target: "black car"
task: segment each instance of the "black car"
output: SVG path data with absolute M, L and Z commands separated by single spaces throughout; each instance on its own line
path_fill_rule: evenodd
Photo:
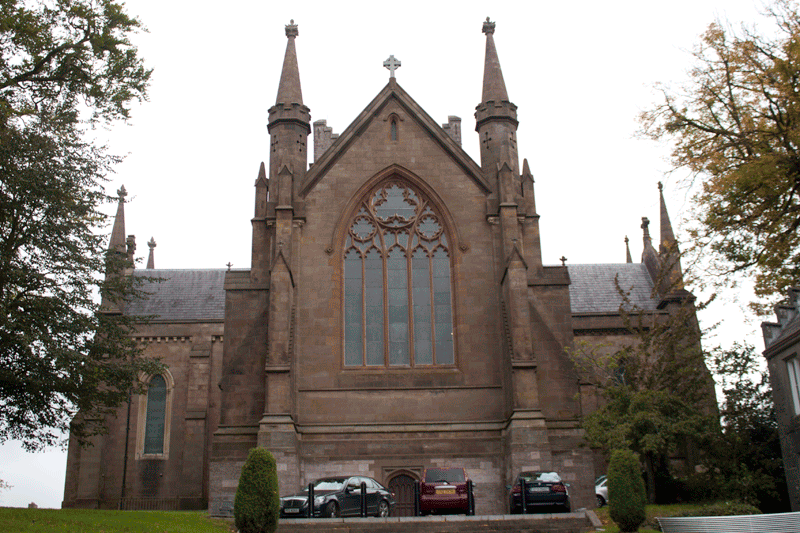
M 546 507 L 556 507 L 565 512 L 569 512 L 571 508 L 568 489 L 556 472 L 525 471 L 519 474 L 511 488 L 510 499 L 510 512 L 513 514 L 522 512 L 522 486 L 524 480 L 525 490 L 526 511 L 530 512 L 533 508 Z
M 394 495 L 378 482 L 371 478 L 363 476 L 338 476 L 319 479 L 314 482 L 313 517 L 329 517 L 360 516 L 361 504 L 361 486 L 362 482 L 366 484 L 367 516 L 389 517 L 394 503 Z M 280 517 L 284 518 L 295 517 L 308 517 L 308 487 L 302 491 L 293 495 L 281 497 Z

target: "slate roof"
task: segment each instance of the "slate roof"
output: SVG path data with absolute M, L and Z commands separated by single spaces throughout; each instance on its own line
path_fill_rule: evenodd
M 165 280 L 145 287 L 150 296 L 146 299 L 129 302 L 126 307 L 126 314 L 133 316 L 154 316 L 156 321 L 224 321 L 225 299 L 224 282 L 226 269 L 196 269 L 188 270 L 146 269 L 133 271 L 136 277 L 151 276 Z M 614 281 L 617 275 L 621 288 L 631 291 L 629 298 L 633 304 L 644 310 L 651 311 L 657 308 L 658 301 L 651 297 L 653 283 L 645 266 L 639 263 L 589 264 L 568 266 L 571 283 L 569 288 L 572 313 L 617 313 L 622 300 Z
M 149 294 L 149 298 L 128 302 L 125 313 L 132 316 L 153 316 L 155 321 L 224 321 L 225 293 L 223 286 L 226 273 L 226 269 L 194 269 L 190 270 L 147 269 L 134 271 L 134 276 L 160 278 L 164 281 L 144 285 L 144 290 Z
M 652 298 L 653 282 L 645 265 L 641 263 L 622 263 L 618 264 L 596 264 L 568 265 L 568 270 L 571 281 L 569 289 L 572 313 L 616 313 L 624 301 L 614 281 L 618 275 L 619 287 L 626 291 L 630 291 L 629 299 L 631 303 L 642 310 L 649 311 L 656 310 L 658 303 L 657 299 Z

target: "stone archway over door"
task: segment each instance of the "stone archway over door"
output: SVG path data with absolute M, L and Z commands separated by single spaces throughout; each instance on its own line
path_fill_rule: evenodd
M 414 478 L 406 474 L 399 474 L 390 480 L 388 486 L 389 490 L 394 493 L 395 499 L 395 506 L 392 512 L 392 516 L 414 516 L 414 485 L 416 481 Z

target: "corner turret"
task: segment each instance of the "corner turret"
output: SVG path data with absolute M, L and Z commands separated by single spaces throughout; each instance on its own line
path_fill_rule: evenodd
M 487 17 L 482 30 L 486 35 L 486 46 L 482 98 L 481 102 L 476 108 L 476 130 L 479 134 L 481 166 L 488 181 L 494 184 L 497 177 L 498 170 L 506 162 L 517 179 L 514 189 L 519 195 L 518 184 L 519 166 L 516 142 L 517 121 L 517 107 L 509 99 L 493 37 L 496 25 Z M 500 202 L 513 202 L 514 198 L 501 198 Z
M 269 118 L 268 129 L 271 140 L 269 176 L 271 180 L 276 179 L 281 169 L 285 167 L 290 169 L 293 182 L 289 188 L 293 193 L 291 198 L 280 198 L 282 206 L 291 206 L 296 197 L 299 186 L 307 168 L 308 136 L 311 131 L 310 109 L 303 104 L 295 42 L 295 38 L 299 35 L 298 27 L 293 20 L 286 26 L 287 46 L 275 105 L 269 109 Z M 278 183 L 274 190 L 283 190 L 282 184 Z

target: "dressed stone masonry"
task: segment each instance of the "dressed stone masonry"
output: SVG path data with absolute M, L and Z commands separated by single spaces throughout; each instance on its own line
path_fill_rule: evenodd
M 593 389 L 581 380 L 565 351 L 578 335 L 592 342 L 622 346 L 634 341 L 619 310 L 623 302 L 614 280 L 631 293 L 627 300 L 657 320 L 681 302 L 655 282 L 660 265 L 676 246 L 662 196 L 660 253 L 655 251 L 645 222 L 643 261 L 633 265 L 626 240 L 628 263 L 597 265 L 543 265 L 533 175 L 527 160 L 519 161 L 517 108 L 509 99 L 494 39 L 495 23 L 486 19 L 482 97 L 474 113 L 481 160 L 476 162 L 462 149 L 461 119 L 451 115 L 442 127 L 400 86 L 394 73 L 400 62 L 390 55 L 388 83 L 339 136 L 323 121 L 313 122 L 314 162 L 309 166 L 310 109 L 303 102 L 295 43 L 300 31 L 294 22 L 286 26 L 287 45 L 275 105 L 268 110 L 268 162 L 260 166 L 256 180 L 250 269 L 156 270 L 152 238 L 147 268 L 122 274 L 162 278 L 148 288 L 150 298 L 131 302 L 105 301 L 105 311 L 156 317 L 136 330 L 148 355 L 162 358 L 169 369 L 163 376 L 145 376 L 150 390 L 108 420 L 109 431 L 86 450 L 70 445 L 64 501 L 65 507 L 209 509 L 212 515 L 230 515 L 241 469 L 250 447 L 266 447 L 276 456 L 281 492 L 290 493 L 322 475 L 367 474 L 409 498 L 408 486 L 428 467 L 463 466 L 475 483 L 477 514 L 507 512 L 507 486 L 522 469 L 557 470 L 570 485 L 573 508 L 594 506 L 593 479 L 604 466 L 601 458 L 585 446 L 579 418 L 597 405 Z M 134 241 L 126 245 L 122 192 L 110 247 L 132 257 Z M 401 500 L 398 513 L 414 507 Z

